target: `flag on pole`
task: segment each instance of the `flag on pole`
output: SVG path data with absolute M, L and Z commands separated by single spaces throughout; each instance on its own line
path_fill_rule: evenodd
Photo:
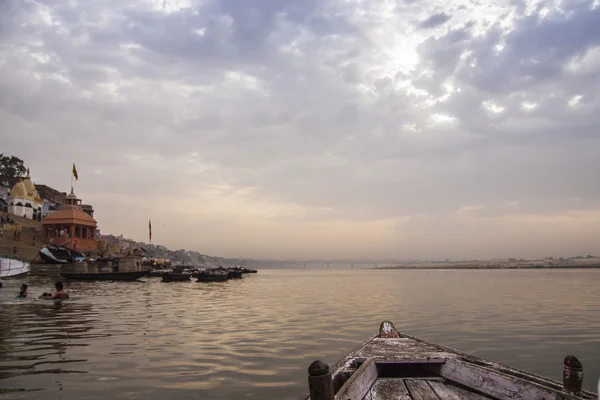
M 77 181 L 78 179 L 78 175 L 75 164 L 73 163 L 72 171 L 73 175 L 74 176 Z
M 151 221 L 149 218 L 149 243 L 151 243 L 152 237 L 152 230 Z

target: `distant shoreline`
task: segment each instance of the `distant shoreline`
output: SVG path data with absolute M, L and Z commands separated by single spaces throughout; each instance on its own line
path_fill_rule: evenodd
M 519 269 L 592 269 L 600 269 L 600 264 L 590 264 L 588 265 L 545 265 L 523 266 L 495 266 L 473 265 L 442 266 L 403 266 L 368 268 L 375 270 L 397 270 L 401 269 L 414 270 L 437 270 L 441 269 L 446 270 L 462 270 L 466 269 L 475 270 L 491 270 L 512 269 L 510 270 Z

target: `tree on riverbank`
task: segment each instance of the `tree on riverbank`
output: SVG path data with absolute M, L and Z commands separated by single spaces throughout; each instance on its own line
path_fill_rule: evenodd
M 4 154 L 0 154 L 0 184 L 4 185 L 10 188 L 14 186 L 22 176 L 24 176 L 27 170 L 24 165 L 24 161 L 19 158 L 14 156 L 5 156 Z

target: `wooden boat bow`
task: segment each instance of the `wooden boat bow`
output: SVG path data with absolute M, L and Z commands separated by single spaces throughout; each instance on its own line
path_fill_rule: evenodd
M 566 356 L 564 364 L 563 383 L 464 353 L 454 349 L 427 342 L 398 332 L 391 321 L 382 321 L 378 334 L 363 343 L 332 368 L 318 360 L 312 363 L 309 369 L 309 395 L 302 398 L 314 400 L 376 400 L 399 399 L 443 400 L 452 399 L 482 400 L 487 399 L 512 400 L 557 400 L 598 399 L 594 393 L 581 390 L 583 368 L 574 356 Z

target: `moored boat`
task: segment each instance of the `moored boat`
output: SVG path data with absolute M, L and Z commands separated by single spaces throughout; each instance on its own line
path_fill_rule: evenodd
M 99 258 L 78 263 L 65 265 L 61 267 L 60 275 L 68 279 L 89 280 L 121 280 L 126 281 L 135 280 L 147 275 L 150 272 L 148 267 L 143 267 L 139 257 L 131 256 L 127 257 Z
M 165 282 L 178 282 L 187 281 L 191 280 L 192 274 L 191 272 L 167 272 L 162 275 L 162 281 Z
M 196 276 L 198 282 L 218 282 L 227 281 L 229 277 L 228 271 L 220 269 L 210 269 L 197 274 Z
M 25 261 L 13 258 L 7 257 L 0 257 L 0 278 L 16 278 L 21 277 L 27 275 L 30 271 L 30 263 Z
M 243 277 L 243 272 L 241 269 L 237 269 L 233 268 L 228 270 L 228 279 L 242 279 Z
M 385 321 L 381 324 L 379 334 L 369 339 L 330 369 L 328 365 L 318 360 L 312 363 L 308 369 L 309 393 L 302 399 L 319 400 L 336 400 L 441 399 L 463 399 L 480 400 L 489 399 L 512 400 L 556 400 L 598 399 L 596 394 L 582 390 L 583 370 L 580 362 L 574 356 L 567 356 L 564 361 L 563 372 L 563 383 L 457 351 L 453 349 L 424 341 L 411 336 L 399 333 L 391 322 Z
M 39 255 L 42 260 L 47 263 L 52 264 L 66 264 L 83 261 L 85 258 L 84 254 L 75 250 L 69 249 L 69 248 L 57 245 L 44 245 L 39 251 Z
M 162 277 L 165 273 L 169 273 L 174 271 L 171 269 L 156 269 L 150 271 L 147 276 L 150 277 Z

